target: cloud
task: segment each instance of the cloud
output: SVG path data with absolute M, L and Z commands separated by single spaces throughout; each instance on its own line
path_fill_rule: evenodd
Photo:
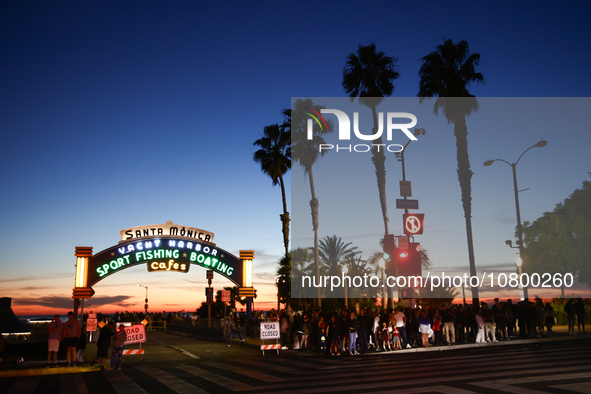
M 259 274 L 254 274 L 253 277 L 257 280 L 257 284 L 273 284 L 273 286 L 276 282 L 277 277 L 275 273 L 261 273 Z
M 48 274 L 41 276 L 30 276 L 13 278 L 5 279 L 0 279 L 0 283 L 19 282 L 22 281 L 45 280 L 49 279 L 70 278 L 74 279 L 74 275 L 71 273 L 56 273 L 52 274 Z
M 23 298 L 13 299 L 13 304 L 16 306 L 40 306 L 50 308 L 54 308 L 71 309 L 73 305 L 73 301 L 71 297 L 50 296 L 45 297 L 35 298 Z M 132 298 L 129 296 L 119 295 L 117 296 L 100 296 L 94 297 L 85 301 L 85 306 L 93 306 L 114 305 L 124 307 L 134 306 L 135 304 L 124 302 Z

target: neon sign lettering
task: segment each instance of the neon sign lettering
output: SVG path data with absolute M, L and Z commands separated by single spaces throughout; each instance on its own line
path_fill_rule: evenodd
M 109 271 L 109 270 L 114 271 L 126 265 L 130 264 L 129 257 L 130 256 L 125 256 L 118 258 L 111 261 L 107 264 L 103 264 L 102 266 L 96 268 L 100 278 L 106 275 Z
M 148 264 L 147 265 L 149 272 L 162 271 L 173 271 L 187 273 L 189 270 L 189 264 L 175 262 L 175 260 L 171 259 L 167 262 L 162 262 L 154 261 Z
M 204 267 L 213 269 L 221 273 L 228 275 L 232 275 L 233 271 L 233 267 L 231 267 L 220 261 L 214 257 L 210 257 L 200 253 L 192 252 L 190 255 L 189 259 L 192 263 L 195 262 L 200 265 Z
M 105 278 L 120 271 L 141 264 L 146 264 L 148 271 L 156 271 L 187 272 L 192 264 L 207 268 L 226 277 L 235 283 L 241 284 L 243 271 L 241 261 L 235 256 L 228 252 L 218 248 L 213 244 L 192 239 L 167 236 L 150 238 L 136 239 L 120 243 L 93 256 L 90 262 L 88 274 L 88 287 Z
M 213 240 L 214 234 L 208 231 L 196 228 L 177 225 L 170 221 L 169 221 L 164 224 L 148 225 L 129 228 L 121 230 L 120 233 L 122 241 L 128 241 L 133 239 L 163 236 L 171 236 L 187 238 L 192 238 L 199 241 L 212 242 Z

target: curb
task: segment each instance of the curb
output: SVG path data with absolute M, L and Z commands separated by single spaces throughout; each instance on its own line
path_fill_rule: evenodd
M 577 340 L 586 340 L 591 339 L 591 334 L 581 334 L 573 336 L 564 335 L 536 338 L 515 339 L 503 341 L 482 343 L 465 343 L 453 345 L 447 345 L 431 346 L 427 348 L 419 347 L 407 349 L 403 349 L 392 351 L 373 351 L 365 353 L 364 356 L 371 356 L 407 353 L 432 352 L 446 351 L 453 350 L 471 348 L 489 347 L 534 344 L 550 342 L 559 342 Z M 260 345 L 245 342 L 246 344 L 260 351 Z M 281 351 L 295 352 L 299 352 L 299 350 L 290 349 Z M 317 352 L 309 352 L 310 355 L 317 355 Z
M 0 371 L 0 378 L 29 376 L 50 375 L 62 374 L 79 373 L 91 372 L 100 370 L 100 366 L 81 365 L 72 367 L 64 366 L 53 367 L 47 368 L 43 367 L 29 368 L 23 368 L 8 370 Z

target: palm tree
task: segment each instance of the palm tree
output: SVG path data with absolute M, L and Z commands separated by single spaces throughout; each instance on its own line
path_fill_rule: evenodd
M 478 103 L 475 97 L 469 93 L 468 88 L 472 82 L 484 83 L 483 75 L 475 70 L 480 60 L 479 53 L 470 53 L 468 44 L 465 40 L 455 44 L 450 40 L 444 40 L 443 44 L 438 46 L 436 50 L 421 59 L 423 63 L 419 71 L 420 81 L 420 89 L 418 95 L 422 100 L 426 97 L 438 97 L 434 105 L 434 114 L 438 113 L 439 108 L 442 108 L 447 121 L 454 123 L 454 134 L 456 138 L 458 169 L 457 169 L 465 218 L 470 268 L 470 276 L 476 276 L 471 219 L 471 181 L 472 173 L 469 162 L 467 136 L 466 116 L 478 110 Z M 473 305 L 478 305 L 478 287 L 472 287 Z
M 268 175 L 272 180 L 273 186 L 280 184 L 283 204 L 283 213 L 280 217 L 283 225 L 282 228 L 284 240 L 285 252 L 287 256 L 289 249 L 289 224 L 290 220 L 287 206 L 285 188 L 283 176 L 291 167 L 291 137 L 288 128 L 285 123 L 281 126 L 275 124 L 265 127 L 261 138 L 254 142 L 254 146 L 261 147 L 254 154 L 253 158 L 255 162 L 259 163 L 262 171 Z
M 318 244 L 318 212 L 319 204 L 315 194 L 314 181 L 312 168 L 319 156 L 323 156 L 327 150 L 319 151 L 319 146 L 325 143 L 323 135 L 333 131 L 333 123 L 329 121 L 326 129 L 321 129 L 318 125 L 314 124 L 312 129 L 313 133 L 312 139 L 308 141 L 307 134 L 307 116 L 305 115 L 310 109 L 319 112 L 323 107 L 314 104 L 311 99 L 298 99 L 294 104 L 294 110 L 284 110 L 284 114 L 290 127 L 292 138 L 293 160 L 299 163 L 303 168 L 309 180 L 311 192 L 311 199 L 310 204 L 312 215 L 312 220 L 314 235 L 314 250 L 315 274 L 320 281 L 320 270 Z M 320 288 L 317 288 L 317 297 L 316 302 L 317 308 L 321 306 Z
M 308 274 L 314 270 L 314 257 L 313 248 L 301 248 L 293 249 L 291 251 L 292 261 L 292 277 L 296 277 L 296 274 L 303 275 Z
M 279 262 L 279 267 L 277 272 L 278 278 L 277 285 L 279 298 L 278 303 L 283 303 L 287 306 L 291 304 L 291 292 L 292 288 L 291 283 L 291 257 L 289 253 L 285 256 L 283 256 Z
M 345 244 L 339 236 L 326 237 L 320 241 L 319 252 L 320 259 L 326 268 L 326 275 L 340 276 L 343 262 L 352 258 L 361 253 L 362 252 L 358 251 L 356 246 L 351 246 L 351 242 Z
M 398 58 L 386 56 L 384 52 L 376 52 L 375 43 L 368 46 L 359 45 L 357 55 L 352 53 L 347 56 L 348 60 L 343 70 L 343 77 L 342 86 L 352 99 L 358 96 L 361 103 L 371 108 L 373 120 L 373 135 L 378 131 L 378 122 L 376 108 L 384 97 L 391 95 L 394 89 L 393 80 L 399 77 L 396 65 Z M 385 230 L 385 235 L 389 235 L 386 195 L 386 188 L 385 155 L 382 149 L 378 150 L 378 146 L 383 143 L 380 136 L 375 141 L 372 151 L 372 160 L 376 173 L 379 195 Z
M 429 279 L 425 284 L 425 286 L 418 289 L 418 295 L 422 300 L 423 303 L 429 303 L 433 305 L 434 303 L 443 304 L 451 304 L 455 298 L 459 297 L 459 291 L 456 287 L 446 286 L 437 286 L 431 287 L 431 280 Z
M 296 249 L 292 249 L 290 253 L 292 257 L 291 266 L 292 295 L 293 298 L 301 298 L 301 289 L 302 277 L 305 275 L 310 275 L 314 270 L 314 255 L 310 248 L 303 248 L 301 247 Z

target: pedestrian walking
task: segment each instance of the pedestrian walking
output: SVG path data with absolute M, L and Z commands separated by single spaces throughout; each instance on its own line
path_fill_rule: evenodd
M 114 335 L 114 347 L 112 351 L 111 358 L 111 363 L 110 370 L 114 370 L 116 361 L 117 359 L 117 369 L 121 370 L 122 366 L 124 345 L 127 339 L 127 335 L 123 324 L 120 324 L 117 329 Z
M 432 331 L 430 325 L 430 318 L 428 314 L 428 310 L 424 308 L 420 310 L 418 318 L 419 327 L 419 331 L 421 334 L 422 344 L 424 348 L 429 347 L 429 337 Z
M 359 355 L 356 349 L 356 343 L 358 327 L 358 324 L 356 316 L 354 312 L 351 312 L 350 317 L 347 321 L 348 332 L 349 336 L 349 351 L 350 355 Z
M 576 315 L 574 307 L 574 299 L 571 299 L 565 304 L 564 309 L 565 313 L 566 311 L 568 323 L 569 335 L 575 335 L 574 327 L 575 325 Z
M 47 368 L 51 367 L 50 366 L 52 355 L 54 360 L 52 365 L 57 368 L 57 355 L 62 337 L 63 324 L 61 322 L 60 315 L 55 315 L 53 320 L 48 326 L 47 331 L 49 335 L 48 344 L 48 349 Z
M 230 347 L 230 344 L 233 334 L 236 333 L 238 334 L 240 341 L 240 342 L 244 342 L 244 340 L 241 335 L 240 331 L 236 329 L 235 321 L 234 319 L 234 315 L 230 313 L 229 319 L 227 324 L 227 328 L 229 335 L 228 343 L 228 347 Z
M 574 310 L 577 316 L 578 331 L 579 333 L 583 332 L 584 334 L 585 330 L 585 313 L 586 313 L 582 298 L 579 297 L 576 302 L 574 306 Z M 581 332 L 581 328 L 582 326 L 582 330 Z
M 76 359 L 77 348 L 81 333 L 81 327 L 73 312 L 68 312 L 68 321 L 64 323 L 63 328 L 63 338 L 64 346 L 66 347 L 67 355 L 68 366 L 76 366 Z
M 77 347 L 77 362 L 82 363 L 84 363 L 83 356 L 86 349 L 87 336 L 86 335 L 85 326 L 83 326 L 81 332 Z
M 113 327 L 112 323 L 109 321 L 101 328 L 97 342 L 97 354 L 95 358 L 91 361 L 90 365 L 93 366 L 95 362 L 101 361 L 101 369 L 105 370 L 105 362 L 108 357 L 108 352 L 109 346 L 111 342 L 111 338 L 113 335 L 112 327 Z

